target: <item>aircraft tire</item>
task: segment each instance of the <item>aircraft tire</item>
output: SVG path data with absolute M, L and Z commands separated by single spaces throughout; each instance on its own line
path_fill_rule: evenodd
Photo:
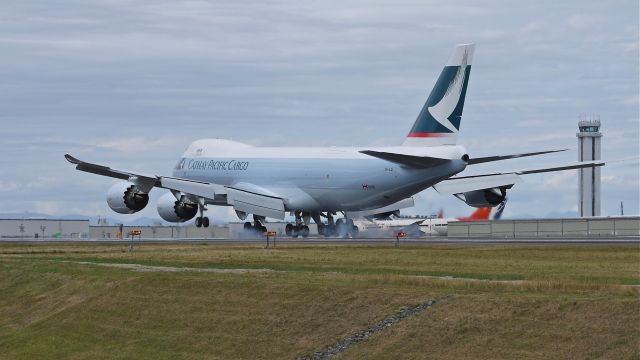
M 285 227 L 285 234 L 288 236 L 292 236 L 294 227 L 292 224 L 288 223 L 287 223 Z
M 340 237 L 344 237 L 348 236 L 349 230 L 346 225 L 345 221 L 342 219 L 338 219 L 336 222 L 335 230 L 334 232 L 336 236 Z
M 300 229 L 300 235 L 305 238 L 309 236 L 309 231 L 310 233 L 309 227 L 305 225 L 303 225 Z
M 202 218 L 198 217 L 196 217 L 195 221 L 195 225 L 198 229 L 199 228 L 203 226 L 203 222 Z
M 351 230 L 350 234 L 352 238 L 356 238 L 358 236 L 359 230 L 357 226 L 353 225 L 351 229 Z
M 202 222 L 202 226 L 206 228 L 208 228 L 210 224 L 209 219 L 208 217 L 203 217 L 201 221 Z

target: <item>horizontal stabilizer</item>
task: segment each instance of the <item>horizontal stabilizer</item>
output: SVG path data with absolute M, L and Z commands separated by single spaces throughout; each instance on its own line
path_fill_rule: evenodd
M 452 161 L 448 159 L 420 156 L 402 154 L 385 152 L 374 151 L 370 150 L 364 150 L 359 152 L 367 155 L 385 160 L 407 166 L 415 168 L 428 168 L 433 167 L 447 163 Z
M 569 149 L 561 149 L 559 150 L 555 150 L 535 152 L 518 154 L 508 155 L 502 155 L 485 157 L 473 158 L 469 159 L 467 163 L 468 165 L 472 165 L 482 163 L 498 161 L 511 159 L 539 155 L 551 153 L 567 151 Z

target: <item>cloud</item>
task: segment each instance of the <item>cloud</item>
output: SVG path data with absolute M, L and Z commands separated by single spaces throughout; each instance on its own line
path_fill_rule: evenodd
M 121 138 L 105 140 L 98 140 L 94 145 L 100 148 L 122 152 L 134 152 L 142 150 L 146 152 L 154 152 L 159 151 L 169 146 L 174 146 L 181 141 L 174 138 L 161 138 L 150 140 L 143 137 L 124 137 L 126 138 Z
M 576 14 L 571 16 L 567 19 L 567 23 L 569 27 L 579 30 L 590 28 L 597 26 L 602 22 L 600 16 L 592 14 Z
M 516 3 L 490 0 L 479 5 L 440 0 L 422 1 L 236 2 L 214 1 L 59 1 L 54 4 L 29 0 L 10 3 L 0 15 L 0 96 L 0 166 L 11 171 L 0 173 L 0 188 L 6 209 L 33 210 L 39 207 L 90 214 L 110 214 L 103 198 L 112 180 L 75 171 L 62 157 L 63 153 L 121 168 L 166 175 L 189 142 L 202 137 L 228 138 L 266 146 L 399 145 L 415 119 L 454 43 L 478 41 L 459 141 L 473 154 L 489 155 L 572 146 L 571 152 L 492 165 L 481 169 L 505 170 L 575 161 L 577 114 L 599 112 L 603 122 L 603 158 L 616 159 L 638 153 L 638 1 L 620 2 L 616 7 L 599 1 Z M 552 208 L 569 209 L 575 205 L 576 183 L 568 174 L 538 178 L 513 189 L 508 210 L 515 214 L 545 214 Z M 625 208 L 638 209 L 637 164 L 603 169 L 603 198 L 618 199 L 626 194 Z M 447 213 L 465 215 L 469 210 L 461 201 L 429 192 L 416 209 L 423 211 L 446 207 Z M 616 206 L 603 203 L 604 213 L 616 211 Z M 152 203 L 143 215 L 156 216 Z

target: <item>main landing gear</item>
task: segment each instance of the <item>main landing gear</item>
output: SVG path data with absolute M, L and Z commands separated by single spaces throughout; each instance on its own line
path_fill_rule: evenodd
M 330 236 L 335 236 L 344 238 L 349 237 L 353 238 L 357 237 L 359 231 L 358 227 L 354 225 L 353 220 L 348 218 L 341 218 L 336 221 L 334 226 L 328 226 L 325 230 L 325 234 L 324 232 L 325 237 Z
M 199 199 L 199 210 L 200 214 L 195 220 L 195 224 L 197 228 L 203 227 L 207 228 L 210 224 L 209 219 L 208 217 L 203 216 L 205 211 L 207 210 L 203 203 Z
M 355 238 L 358 234 L 358 229 L 354 224 L 352 219 L 342 218 L 334 221 L 335 212 L 329 211 L 325 213 L 320 212 L 308 213 L 304 213 L 300 211 L 296 211 L 294 212 L 296 219 L 295 224 L 288 223 L 285 228 L 285 233 L 289 236 L 296 237 L 300 236 L 304 237 L 308 237 L 309 233 L 309 228 L 310 218 L 312 218 L 317 225 L 318 235 L 328 237 L 332 236 L 343 237 L 350 237 Z M 326 224 L 322 220 L 323 217 L 327 219 Z
M 209 219 L 208 217 L 197 217 L 195 220 L 195 224 L 197 228 L 203 227 L 207 228 L 210 224 Z
M 259 216 L 254 214 L 253 217 L 254 221 L 252 225 L 252 223 L 248 221 L 244 223 L 244 230 L 247 231 L 254 231 L 262 233 L 267 232 L 267 227 L 263 224 L 266 222 L 264 216 Z
M 301 236 L 305 238 L 309 236 L 309 227 L 305 223 L 309 223 L 309 214 L 304 214 L 300 211 L 294 211 L 295 219 L 295 225 L 288 223 L 285 227 L 285 232 L 287 236 L 297 237 Z

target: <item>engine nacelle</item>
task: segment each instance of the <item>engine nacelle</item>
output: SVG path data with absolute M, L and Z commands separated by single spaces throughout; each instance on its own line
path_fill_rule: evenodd
M 505 200 L 507 187 L 501 187 L 499 188 L 491 188 L 455 194 L 455 196 L 470 206 L 479 208 L 484 207 L 494 207 L 498 205 Z
M 110 208 L 114 211 L 121 214 L 131 214 L 139 211 L 145 208 L 149 201 L 149 197 L 148 193 L 143 192 L 134 184 L 130 182 L 121 182 L 113 185 L 109 190 L 107 194 L 107 202 Z
M 372 218 L 378 220 L 383 220 L 391 218 L 393 216 L 399 217 L 400 215 L 400 210 L 396 210 L 394 211 L 390 211 L 376 214 L 372 215 Z
M 179 200 L 171 193 L 167 193 L 158 199 L 157 208 L 158 213 L 163 220 L 170 222 L 185 222 L 193 218 L 198 213 L 198 204 L 190 201 L 183 195 Z

